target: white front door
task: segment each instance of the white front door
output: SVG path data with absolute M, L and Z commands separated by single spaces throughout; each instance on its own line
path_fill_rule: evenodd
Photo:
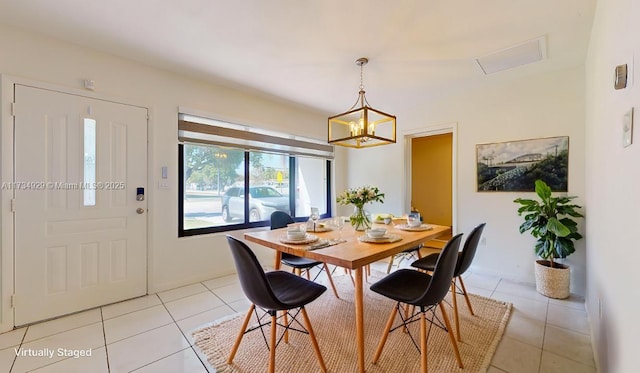
M 14 182 L 15 240 L 15 326 L 22 325 L 146 294 L 147 290 L 147 202 L 136 198 L 138 188 L 146 188 L 147 172 L 147 109 L 143 108 L 15 84 L 15 178 Z

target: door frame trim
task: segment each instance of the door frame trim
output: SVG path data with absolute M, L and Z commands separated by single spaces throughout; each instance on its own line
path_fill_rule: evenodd
M 452 226 L 452 231 L 454 235 L 457 231 L 457 126 L 457 122 L 447 123 L 418 127 L 402 131 L 404 142 L 404 157 L 405 161 L 404 174 L 404 182 L 403 195 L 404 211 L 410 211 L 411 205 L 411 189 L 412 181 L 411 177 L 412 161 L 411 157 L 412 151 L 412 139 L 415 138 L 433 136 L 448 133 L 452 133 Z
M 5 74 L 0 74 L 0 179 L 4 182 L 13 182 L 15 174 L 14 165 L 14 117 L 12 113 L 12 104 L 14 100 L 14 85 L 18 84 L 47 90 L 121 104 L 143 108 L 147 110 L 147 186 L 148 210 L 154 194 L 152 169 L 152 150 L 149 144 L 149 139 L 152 134 L 153 120 L 153 113 L 152 106 L 147 102 L 106 95 L 85 90 L 53 84 Z M 14 310 L 10 302 L 15 289 L 15 259 L 14 255 L 15 237 L 15 231 L 14 216 L 11 210 L 11 201 L 14 195 L 11 190 L 0 188 L 0 232 L 1 236 L 0 245 L 0 333 L 12 330 L 15 325 Z M 147 294 L 152 273 L 150 265 L 152 261 L 152 244 L 151 225 L 152 217 L 147 212 L 147 271 L 146 280 Z

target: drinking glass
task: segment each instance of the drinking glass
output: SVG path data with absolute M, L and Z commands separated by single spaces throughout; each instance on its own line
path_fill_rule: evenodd
M 338 230 L 339 235 L 338 240 L 338 241 L 342 241 L 342 230 L 344 226 L 345 222 L 345 220 L 343 216 L 338 216 L 333 218 L 333 224 Z
M 313 230 L 315 233 L 316 229 L 316 224 L 318 220 L 320 217 L 319 209 L 315 207 L 311 207 L 311 212 L 309 217 L 311 221 L 312 219 L 313 225 Z
M 407 225 L 410 227 L 415 227 L 420 225 L 421 223 L 420 217 L 420 213 L 414 212 L 410 213 L 409 213 L 407 217 Z

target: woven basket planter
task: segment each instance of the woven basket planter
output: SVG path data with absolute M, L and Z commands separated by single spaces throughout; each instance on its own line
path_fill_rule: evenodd
M 570 270 L 567 265 L 559 264 L 560 268 L 553 268 L 549 267 L 549 261 L 543 260 L 537 260 L 535 264 L 535 270 L 536 290 L 540 293 L 548 297 L 558 299 L 564 299 L 569 296 L 570 284 Z

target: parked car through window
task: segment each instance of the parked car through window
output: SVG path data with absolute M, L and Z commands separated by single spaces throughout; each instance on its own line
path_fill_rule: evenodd
M 289 198 L 283 195 L 271 186 L 257 186 L 249 188 L 249 221 L 253 222 L 265 220 L 269 218 L 272 212 L 277 211 L 282 211 L 290 214 L 289 203 Z M 244 187 L 231 187 L 226 192 L 222 198 L 222 204 L 221 211 L 224 222 L 229 222 L 235 219 L 244 219 Z

